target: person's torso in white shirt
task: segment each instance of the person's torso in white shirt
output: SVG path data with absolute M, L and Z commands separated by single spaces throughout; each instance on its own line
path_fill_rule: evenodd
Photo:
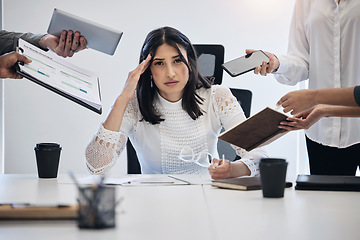
M 356 0 L 342 0 L 339 5 L 337 0 L 298 0 L 295 4 L 295 8 L 291 26 L 289 43 L 288 56 L 279 56 L 280 62 L 280 67 L 278 72 L 275 76 L 279 82 L 292 85 L 302 80 L 309 78 L 309 89 L 352 87 L 360 84 L 360 1 Z M 346 147 L 360 142 L 360 118 L 323 118 L 306 132 L 307 136 L 314 141 L 330 146 L 339 147 Z

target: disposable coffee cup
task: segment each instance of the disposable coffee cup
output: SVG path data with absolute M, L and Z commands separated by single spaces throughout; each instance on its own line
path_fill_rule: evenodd
M 59 144 L 55 143 L 37 143 L 34 149 L 35 151 L 37 165 L 38 175 L 39 178 L 57 178 L 60 155 L 61 149 L 62 149 Z
M 288 164 L 285 159 L 277 158 L 262 158 L 259 164 L 261 182 L 263 197 L 270 198 L 282 198 L 284 195 L 284 190 L 286 182 L 286 178 L 287 166 Z

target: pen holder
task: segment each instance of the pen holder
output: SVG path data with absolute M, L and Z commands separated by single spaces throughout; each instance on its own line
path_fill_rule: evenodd
M 84 187 L 79 189 L 79 194 L 78 227 L 81 228 L 96 229 L 111 228 L 115 227 L 115 187 L 100 187 L 95 189 L 92 187 Z

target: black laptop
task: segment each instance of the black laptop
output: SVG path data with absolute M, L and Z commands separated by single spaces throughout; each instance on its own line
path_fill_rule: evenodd
M 336 191 L 360 191 L 360 177 L 352 176 L 344 176 L 322 175 L 298 175 L 295 188 L 297 190 L 313 190 Z

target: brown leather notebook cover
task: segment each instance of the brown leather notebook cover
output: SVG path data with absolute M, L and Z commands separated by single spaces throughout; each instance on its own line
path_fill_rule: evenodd
M 261 181 L 260 177 L 241 177 L 237 178 L 231 178 L 219 180 L 213 180 L 212 182 L 212 186 L 216 186 L 217 187 L 230 189 L 243 190 L 260 190 L 261 188 Z M 292 187 L 292 183 L 290 182 L 286 182 L 285 186 L 286 188 L 291 187 Z
M 288 132 L 278 127 L 280 122 L 285 121 L 288 116 L 282 113 L 267 107 L 266 108 L 230 129 L 220 134 L 218 138 L 229 143 L 237 146 L 249 151 L 257 147 L 263 146 L 268 144 L 274 141 L 282 136 Z

